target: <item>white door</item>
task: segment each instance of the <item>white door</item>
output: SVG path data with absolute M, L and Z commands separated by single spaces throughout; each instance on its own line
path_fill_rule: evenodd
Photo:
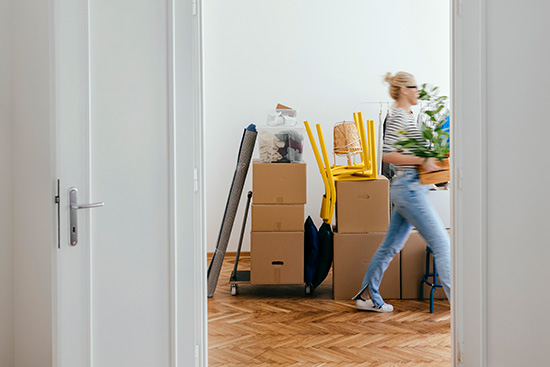
M 188 348 L 177 345 L 177 330 L 186 324 L 194 325 L 194 306 L 182 302 L 176 307 L 178 297 L 176 275 L 178 263 L 175 213 L 193 216 L 193 203 L 184 209 L 176 207 L 175 130 L 174 74 L 171 69 L 173 12 L 172 1 L 120 0 L 56 0 L 54 9 L 55 31 L 55 76 L 57 169 L 59 181 L 60 210 L 57 285 L 57 365 L 63 367 L 97 366 L 102 367 L 163 367 L 193 364 L 177 362 L 191 353 L 195 360 L 195 346 L 190 342 Z M 71 222 L 69 192 L 70 188 L 77 188 L 77 205 L 104 202 L 102 207 L 75 209 L 78 223 Z M 187 284 L 194 282 L 194 277 L 181 280 Z M 193 258 L 193 242 L 188 257 Z M 186 294 L 187 299 L 193 301 L 193 294 Z M 197 335 L 191 327 L 191 336 Z M 194 163 L 185 161 L 186 167 Z

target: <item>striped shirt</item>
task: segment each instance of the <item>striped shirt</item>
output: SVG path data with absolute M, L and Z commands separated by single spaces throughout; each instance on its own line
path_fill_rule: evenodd
M 394 145 L 403 134 L 399 134 L 399 130 L 405 130 L 406 132 L 404 136 L 408 138 L 412 138 L 417 140 L 420 142 L 425 142 L 419 127 L 416 123 L 412 114 L 400 108 L 392 108 L 387 119 L 383 149 L 383 155 L 384 155 L 394 152 L 410 155 L 415 155 L 408 149 L 403 150 Z M 398 166 L 402 169 L 416 167 L 411 165 L 404 166 Z

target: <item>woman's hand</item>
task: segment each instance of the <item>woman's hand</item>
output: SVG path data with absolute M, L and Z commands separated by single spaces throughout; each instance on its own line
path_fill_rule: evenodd
M 421 165 L 424 170 L 428 172 L 436 171 L 441 169 L 437 163 L 437 159 L 433 157 L 429 157 L 431 158 L 426 159 L 422 165 Z

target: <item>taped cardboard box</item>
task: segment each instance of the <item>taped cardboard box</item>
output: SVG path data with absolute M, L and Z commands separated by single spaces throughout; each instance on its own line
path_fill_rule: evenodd
M 334 240 L 333 288 L 333 299 L 351 299 L 360 290 L 367 267 L 386 234 L 386 232 L 379 232 L 377 233 L 334 233 Z M 400 255 L 396 254 L 383 276 L 379 291 L 384 299 L 400 299 Z
M 386 232 L 388 228 L 390 211 L 389 192 L 389 182 L 386 177 L 381 176 L 374 180 L 360 181 L 340 181 L 336 182 L 336 218 L 337 232 L 342 233 Z
M 252 166 L 253 176 L 253 204 L 305 204 L 307 200 L 306 187 L 307 189 L 306 170 L 306 162 L 294 163 L 260 163 L 259 160 L 255 159 Z
M 251 284 L 304 284 L 304 236 L 303 232 L 251 232 Z
M 401 252 L 401 299 L 420 299 L 420 281 L 425 272 L 426 260 L 426 242 L 418 232 L 414 229 Z M 441 287 L 437 287 L 433 298 L 441 299 L 445 299 L 446 295 Z M 424 284 L 424 298 L 429 298 L 430 287 Z M 430 270 L 432 261 L 430 257 Z
M 275 204 L 252 204 L 252 212 L 251 227 L 253 232 L 285 232 L 304 231 L 304 204 L 283 204 L 279 205 Z

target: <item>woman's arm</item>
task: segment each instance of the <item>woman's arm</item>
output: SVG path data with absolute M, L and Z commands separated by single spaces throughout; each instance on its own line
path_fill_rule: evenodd
M 437 159 L 432 157 L 428 158 L 428 159 L 421 157 L 403 154 L 398 152 L 394 152 L 386 154 L 382 157 L 382 162 L 390 163 L 396 165 L 422 165 L 423 169 L 429 172 L 438 170 L 441 168 L 436 164 Z

